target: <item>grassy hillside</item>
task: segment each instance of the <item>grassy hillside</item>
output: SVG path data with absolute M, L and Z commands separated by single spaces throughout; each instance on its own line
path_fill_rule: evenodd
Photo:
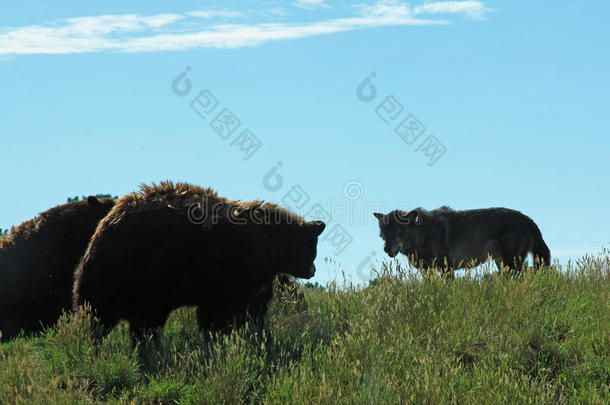
M 133 349 L 125 324 L 118 326 L 99 346 L 94 343 L 95 324 L 90 317 L 62 319 L 56 327 L 39 337 L 21 338 L 0 346 L 0 403 L 167 403 L 194 404 L 205 403 L 334 404 L 457 403 L 549 403 L 566 402 L 609 403 L 610 397 L 610 258 L 607 251 L 601 258 L 587 258 L 561 271 L 549 269 L 513 279 L 493 274 L 478 280 L 467 277 L 454 280 L 419 280 L 397 269 L 380 269 L 380 277 L 367 288 L 332 285 L 306 289 L 307 312 L 301 303 L 285 298 L 273 302 L 269 322 L 270 340 L 256 339 L 243 329 L 225 337 L 198 335 L 192 308 L 176 311 L 168 322 L 158 343 L 150 340 Z

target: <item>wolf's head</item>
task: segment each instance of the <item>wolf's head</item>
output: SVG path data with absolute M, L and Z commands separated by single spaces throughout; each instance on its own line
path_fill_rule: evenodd
M 387 214 L 377 213 L 372 214 L 379 220 L 380 235 L 384 242 L 384 250 L 390 257 L 394 257 L 400 252 L 406 255 L 414 253 L 419 245 L 422 237 L 421 226 L 423 223 L 423 219 L 418 210 L 413 210 L 409 212 L 396 210 Z

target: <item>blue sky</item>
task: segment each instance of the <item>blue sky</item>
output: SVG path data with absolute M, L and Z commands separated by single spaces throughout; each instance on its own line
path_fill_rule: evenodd
M 457 209 L 504 206 L 520 210 L 537 221 L 554 257 L 562 261 L 609 246 L 609 151 L 610 61 L 607 50 L 610 30 L 606 22 L 610 4 L 603 1 L 468 1 L 434 2 L 367 1 L 345 2 L 302 0 L 282 2 L 270 1 L 181 2 L 179 6 L 163 2 L 7 2 L 0 13 L 0 155 L 3 165 L 0 227 L 9 228 L 73 196 L 101 193 L 126 194 L 143 184 L 168 179 L 210 186 L 229 198 L 287 201 L 305 214 L 319 202 L 332 217 L 319 248 L 317 280 L 323 282 L 339 268 L 358 281 L 368 276 L 367 266 L 384 258 L 376 222 L 369 211 L 447 205 Z M 226 109 L 240 122 L 234 133 L 216 132 L 211 122 Z M 395 131 L 398 124 L 415 122 L 426 130 L 403 140 Z M 362 101 L 356 90 L 374 72 L 374 77 L 362 89 L 377 91 L 372 101 Z M 209 101 L 210 114 L 197 115 L 190 103 Z M 189 93 L 184 80 L 172 81 L 188 68 Z M 332 245 L 341 231 L 346 233 L 341 246 Z M 325 256 L 338 264 L 328 266 Z

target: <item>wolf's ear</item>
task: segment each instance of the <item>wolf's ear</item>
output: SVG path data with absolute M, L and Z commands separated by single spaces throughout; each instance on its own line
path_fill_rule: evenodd
M 380 221 L 382 220 L 384 215 L 382 213 L 376 212 L 372 214 Z
M 414 222 L 417 225 L 421 225 L 423 224 L 423 220 L 418 211 L 416 214 L 416 216 Z
M 410 215 L 411 214 L 406 212 L 397 210 L 398 211 L 394 211 L 394 218 L 396 222 L 397 223 L 401 225 L 409 225 L 411 221 Z

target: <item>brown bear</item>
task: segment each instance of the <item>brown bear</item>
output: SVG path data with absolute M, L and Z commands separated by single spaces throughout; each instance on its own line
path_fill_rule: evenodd
M 129 322 L 132 333 L 138 337 L 144 329 L 162 327 L 170 311 L 181 306 L 198 306 L 198 327 L 211 331 L 222 331 L 239 326 L 245 321 L 249 306 L 258 306 L 259 315 L 265 305 L 275 276 L 282 272 L 301 278 L 311 278 L 315 272 L 313 262 L 316 255 L 317 239 L 326 226 L 322 221 L 307 222 L 301 217 L 272 203 L 232 201 L 218 196 L 216 192 L 193 185 L 166 181 L 158 185 L 142 186 L 139 191 L 122 197 L 99 224 L 75 273 L 74 292 L 74 310 L 88 302 L 107 331 L 123 318 Z
M 98 223 L 110 210 L 114 204 L 114 199 L 99 199 L 90 196 L 87 200 L 67 203 L 50 209 L 12 229 L 11 233 L 0 240 L 0 332 L 3 339 L 14 337 L 22 330 L 26 333 L 36 332 L 56 321 L 64 310 L 70 310 L 74 269 L 84 253 L 88 243 L 95 230 Z

